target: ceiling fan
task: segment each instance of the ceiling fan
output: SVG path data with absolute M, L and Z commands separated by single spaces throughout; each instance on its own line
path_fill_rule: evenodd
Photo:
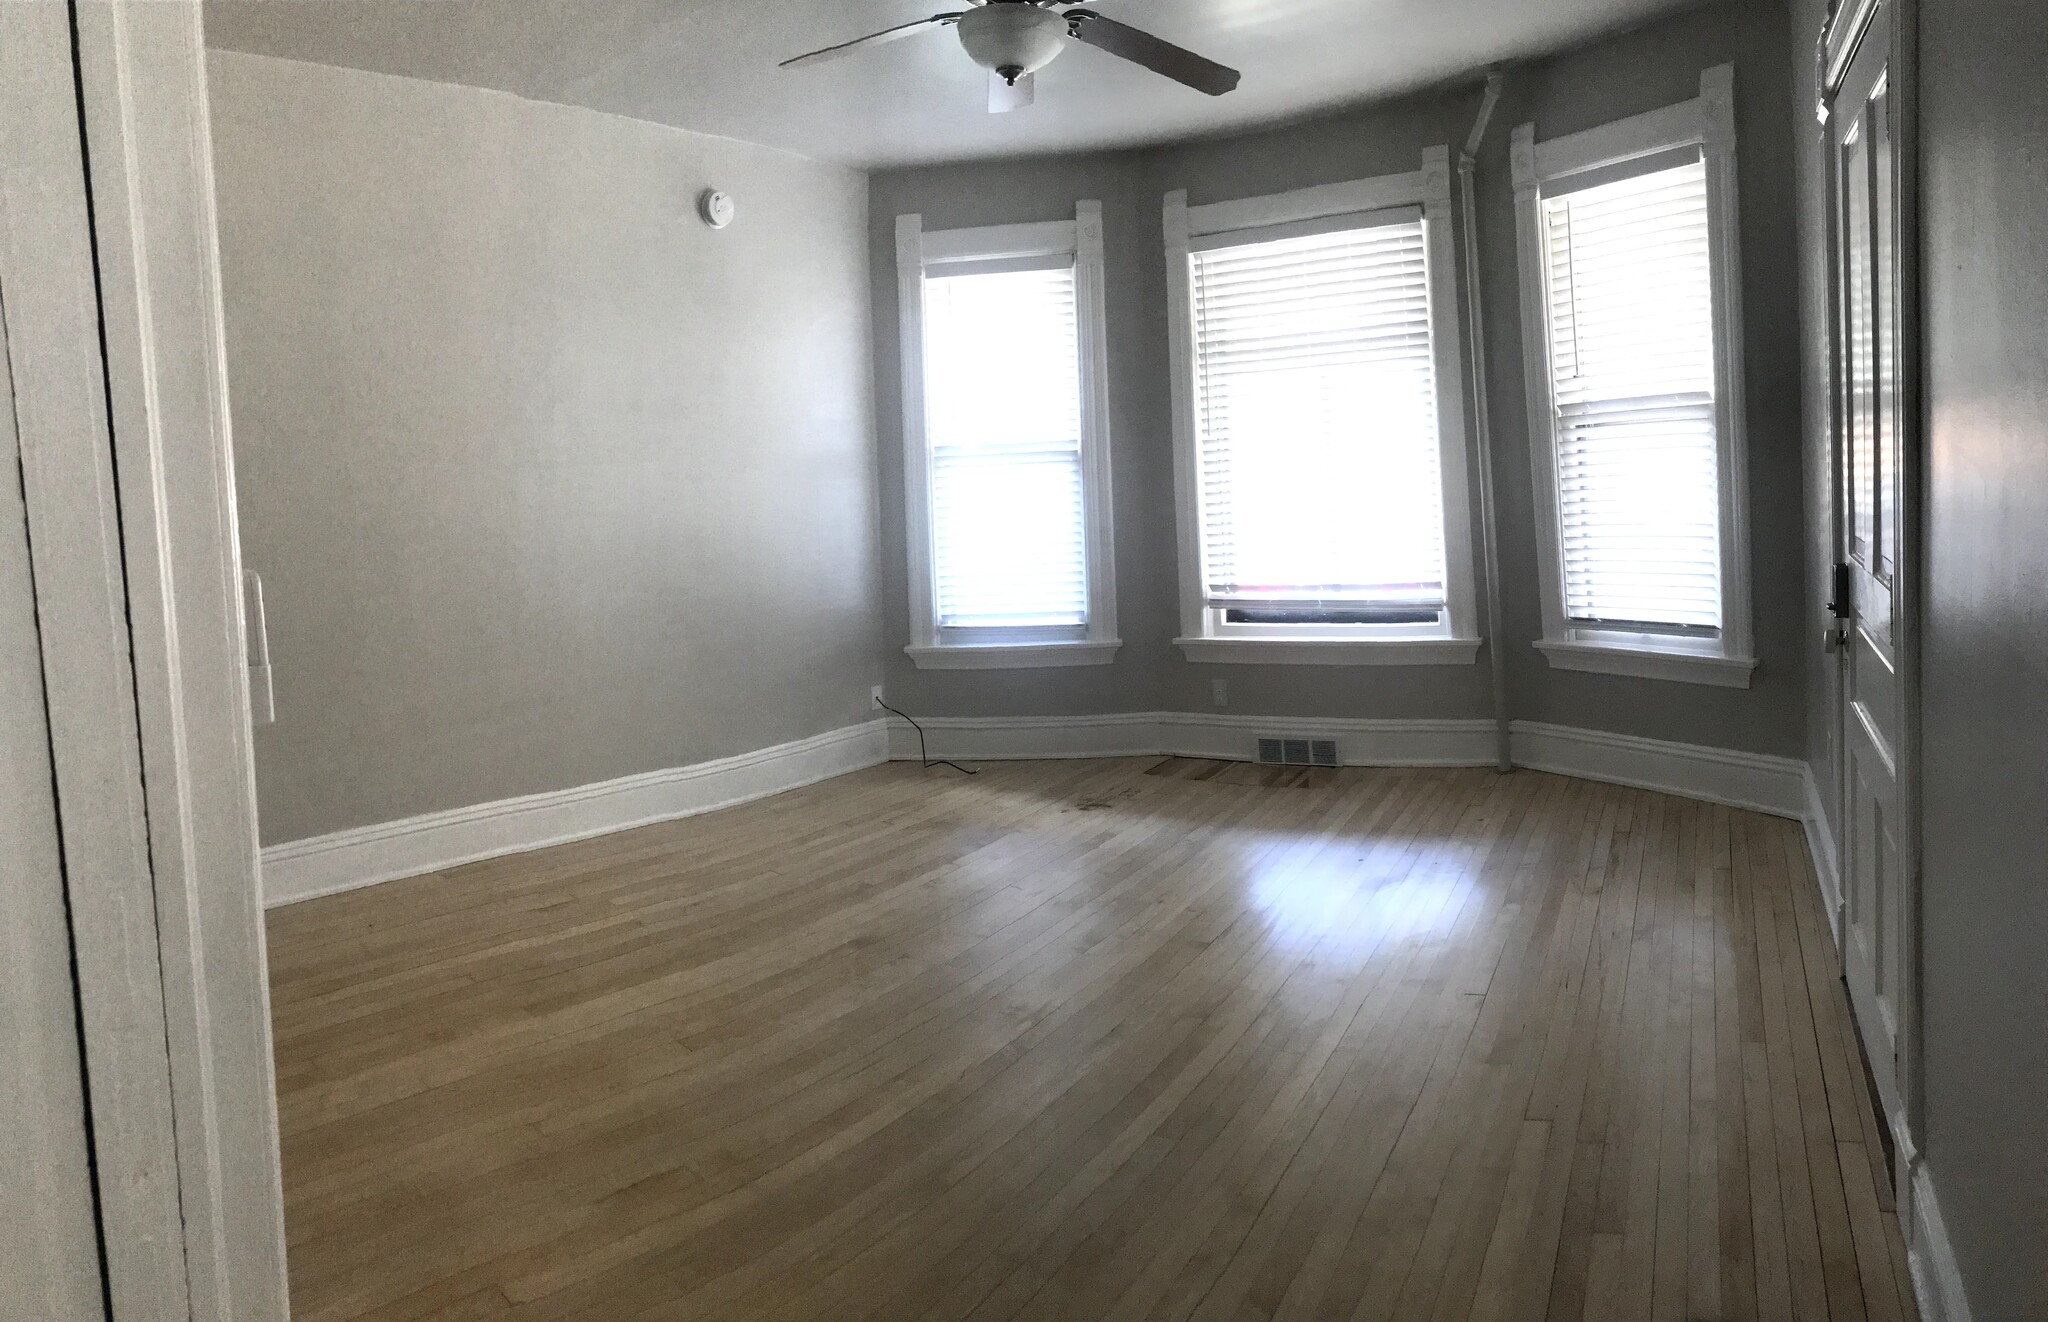
M 1082 42 L 1142 66 L 1212 96 L 1221 96 L 1239 85 L 1239 72 L 1084 7 L 1092 0 L 966 0 L 973 7 L 939 14 L 785 60 L 779 68 L 833 60 L 865 47 L 943 27 L 954 26 L 970 59 L 990 71 L 989 111 L 1002 112 L 1030 105 L 1034 98 L 1033 75 L 1058 55 L 1070 40 Z

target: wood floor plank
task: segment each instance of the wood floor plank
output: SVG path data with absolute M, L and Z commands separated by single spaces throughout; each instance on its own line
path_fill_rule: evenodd
M 1846 1004 L 1796 824 L 1613 785 L 1474 769 L 1284 769 L 1154 758 L 988 765 L 976 776 L 897 763 L 730 810 L 289 906 L 269 916 L 294 1315 L 312 1322 L 555 1322 L 666 1318 L 961 1322 L 1032 1318 L 1494 1322 L 1594 1318 L 1910 1320 L 1914 1315 Z

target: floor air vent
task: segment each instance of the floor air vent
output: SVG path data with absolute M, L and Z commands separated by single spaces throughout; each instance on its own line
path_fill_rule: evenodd
M 1336 739 L 1277 738 L 1262 737 L 1257 740 L 1257 761 L 1262 764 L 1329 767 L 1339 766 Z

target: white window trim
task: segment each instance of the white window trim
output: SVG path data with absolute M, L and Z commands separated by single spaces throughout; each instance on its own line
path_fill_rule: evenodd
M 1000 669 L 1111 664 L 1118 649 L 1108 416 L 1102 213 L 1100 201 L 1077 201 L 1074 220 L 925 232 L 920 214 L 899 215 L 896 228 L 906 523 L 911 639 L 905 651 L 920 669 Z M 931 507 L 931 461 L 926 429 L 923 336 L 923 277 L 930 263 L 1068 255 L 1075 260 L 1088 622 L 1085 629 L 1047 637 L 981 638 L 968 642 L 943 637 L 937 623 Z
M 1456 247 L 1452 230 L 1448 147 L 1425 148 L 1417 171 L 1190 207 L 1185 189 L 1167 194 L 1164 203 L 1182 633 L 1175 641 L 1189 661 L 1215 663 L 1339 665 L 1472 665 L 1479 646 L 1469 490 L 1462 340 L 1458 317 Z M 1221 636 L 1210 631 L 1201 536 L 1193 310 L 1189 255 L 1201 241 L 1243 230 L 1416 205 L 1423 211 L 1438 399 L 1446 568 L 1445 622 L 1422 633 L 1413 626 L 1364 626 L 1349 636 Z
M 1533 123 L 1520 125 L 1511 134 L 1511 157 L 1516 194 L 1521 298 L 1544 634 L 1534 645 L 1554 668 L 1746 688 L 1755 666 L 1751 613 L 1737 189 L 1732 64 L 1702 71 L 1698 98 L 1558 138 L 1536 141 Z M 1549 184 L 1693 145 L 1701 149 L 1706 172 L 1715 336 L 1716 416 L 1719 473 L 1722 630 L 1717 640 L 1574 628 L 1565 613 L 1556 474 L 1548 312 L 1543 281 L 1542 199 Z

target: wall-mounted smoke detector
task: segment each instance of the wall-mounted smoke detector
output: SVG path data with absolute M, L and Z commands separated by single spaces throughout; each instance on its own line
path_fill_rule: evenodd
M 714 229 L 723 229 L 731 223 L 736 213 L 734 201 L 728 193 L 715 188 L 703 190 L 698 199 L 698 212 L 704 223 Z

